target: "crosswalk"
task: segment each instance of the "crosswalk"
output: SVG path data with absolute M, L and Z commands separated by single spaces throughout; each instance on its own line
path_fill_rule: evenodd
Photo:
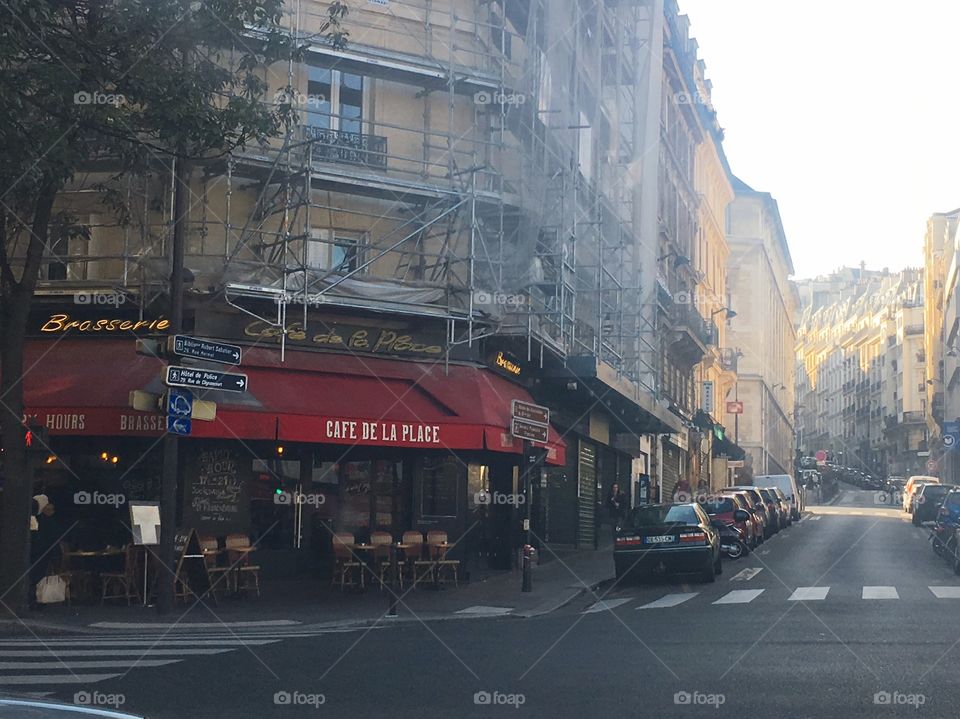
M 593 603 L 583 610 L 581 614 L 594 614 L 619 608 L 632 603 L 637 604 L 634 608 L 638 610 L 654 610 L 675 608 L 693 601 L 714 605 L 741 605 L 750 604 L 762 598 L 766 600 L 794 602 L 826 602 L 830 600 L 894 601 L 903 599 L 897 587 L 869 585 L 860 587 L 854 593 L 850 587 L 844 587 L 839 596 L 837 592 L 831 594 L 832 586 L 813 586 L 790 588 L 786 587 L 730 590 L 717 597 L 715 593 L 690 591 L 668 593 L 651 600 L 645 600 L 637 597 L 629 598 L 620 597 L 603 599 Z M 928 586 L 924 588 L 911 588 L 909 600 L 921 599 L 940 600 L 960 599 L 960 586 Z
M 46 687 L 54 688 L 72 685 L 78 688 L 121 677 L 134 670 L 164 667 L 193 658 L 206 657 L 244 650 L 256 653 L 258 649 L 289 639 L 369 630 L 355 627 L 331 627 L 313 628 L 293 624 L 283 626 L 235 628 L 225 625 L 199 625 L 162 628 L 146 626 L 140 631 L 101 632 L 84 636 L 19 638 L 0 639 L 0 692 L 9 691 L 14 687 L 29 687 L 31 691 Z

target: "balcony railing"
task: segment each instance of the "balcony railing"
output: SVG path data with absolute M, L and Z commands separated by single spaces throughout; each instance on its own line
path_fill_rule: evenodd
M 720 365 L 722 370 L 736 373 L 738 369 L 738 355 L 736 350 L 731 348 L 722 348 L 720 351 Z
M 904 334 L 909 336 L 912 335 L 922 335 L 924 332 L 924 326 L 921 322 L 917 324 L 910 324 L 905 326 L 904 330 Z
M 321 161 L 336 162 L 361 165 L 386 169 L 387 163 L 387 137 L 309 126 L 305 126 L 303 130 L 306 139 L 315 141 L 312 152 L 313 159 Z
M 708 324 L 702 317 L 693 305 L 687 304 L 676 304 L 672 309 L 672 321 L 677 329 L 686 328 L 691 332 L 691 334 L 705 346 L 714 342 L 714 336 Z

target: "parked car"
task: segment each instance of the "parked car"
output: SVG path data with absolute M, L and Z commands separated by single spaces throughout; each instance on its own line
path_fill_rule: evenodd
M 788 474 L 777 474 L 773 475 L 758 475 L 753 478 L 754 484 L 758 486 L 777 487 L 790 502 L 792 507 L 792 518 L 795 522 L 800 519 L 802 513 L 805 509 L 805 497 L 804 490 L 798 486 L 794 477 Z
M 917 526 L 926 521 L 934 521 L 937 517 L 937 513 L 945 498 L 952 488 L 941 484 L 922 484 L 915 493 L 912 523 Z
M 749 546 L 752 550 L 764 541 L 764 531 L 765 525 L 764 514 L 753 506 L 751 497 L 745 492 L 731 489 L 725 489 L 722 496 L 731 496 L 738 504 L 739 508 L 747 511 L 749 515 L 749 519 L 746 523 L 752 533 L 749 539 Z
M 781 506 L 777 497 L 772 489 L 773 488 L 760 487 L 756 488 L 764 499 L 767 506 L 768 512 L 774 519 L 775 533 L 778 532 L 786 527 L 787 514 Z
M 693 503 L 643 505 L 635 508 L 628 514 L 617 533 L 614 545 L 615 572 L 618 579 L 654 574 L 683 573 L 699 573 L 704 582 L 713 582 L 722 571 L 722 564 L 719 535 L 707 514 L 699 504 Z
M 790 502 L 786 498 L 780 489 L 776 487 L 771 487 L 770 489 L 777 499 L 780 505 L 782 514 L 786 523 L 786 526 L 791 526 L 793 521 L 792 516 L 792 510 Z
M 720 521 L 726 524 L 737 528 L 748 552 L 753 545 L 754 523 L 752 514 L 741 504 L 742 500 L 732 495 L 712 495 L 709 500 L 702 505 L 712 521 Z
M 940 480 L 936 477 L 920 475 L 911 476 L 904 487 L 902 507 L 905 512 L 912 512 L 913 506 L 912 502 L 913 496 L 920 484 L 939 484 Z
M 737 486 L 733 488 L 739 490 L 746 492 L 753 507 L 757 509 L 762 513 L 764 521 L 764 540 L 776 533 L 776 518 L 774 514 L 769 511 L 766 501 L 755 486 Z
M 960 489 L 951 486 L 950 491 L 945 495 L 937 512 L 936 517 L 937 521 L 955 526 L 960 526 Z

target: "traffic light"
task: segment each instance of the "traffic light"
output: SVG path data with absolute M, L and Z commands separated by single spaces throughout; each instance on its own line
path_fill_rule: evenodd
M 24 426 L 24 445 L 28 453 L 38 453 L 49 454 L 49 437 L 47 427 L 36 423 L 31 423 Z

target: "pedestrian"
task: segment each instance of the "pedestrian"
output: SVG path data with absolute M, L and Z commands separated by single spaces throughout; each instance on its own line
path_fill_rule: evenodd
M 36 597 L 36 585 L 49 573 L 48 569 L 57 567 L 61 558 L 59 544 L 61 537 L 61 533 L 58 520 L 55 516 L 55 507 L 46 494 L 38 494 L 33 497 L 33 515 L 31 519 L 31 536 L 30 557 L 31 563 L 29 575 L 30 582 L 29 601 L 32 608 L 38 608 Z
M 609 517 L 612 527 L 613 536 L 615 541 L 617 530 L 626 513 L 627 505 L 627 500 L 626 496 L 620 489 L 619 484 L 614 483 L 611 487 L 606 503 Z

